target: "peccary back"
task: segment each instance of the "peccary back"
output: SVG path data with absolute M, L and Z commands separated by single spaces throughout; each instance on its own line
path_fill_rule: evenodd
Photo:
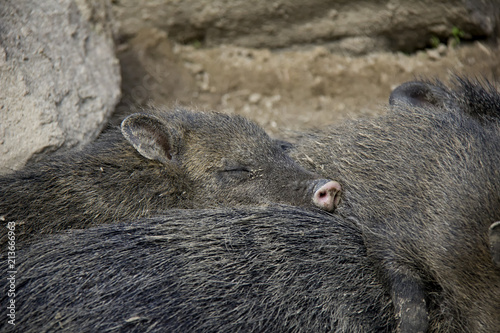
M 319 211 L 311 211 L 289 206 L 209 210 L 173 210 L 166 215 L 131 223 L 123 223 L 82 230 L 71 230 L 61 234 L 45 236 L 42 240 L 18 252 L 15 329 L 24 332 L 231 332 L 387 332 L 394 328 L 394 316 L 389 296 L 378 281 L 367 257 L 361 233 L 351 221 Z M 2 308 L 6 308 L 10 297 L 6 291 L 2 296 Z M 1 321 L 1 332 L 10 326 L 6 321 Z M 9 288 L 9 282 L 2 278 L 2 288 Z

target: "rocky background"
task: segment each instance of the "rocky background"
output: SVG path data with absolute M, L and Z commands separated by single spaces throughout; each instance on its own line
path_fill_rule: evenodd
M 370 116 L 383 112 L 391 90 L 400 83 L 420 77 L 437 77 L 447 82 L 453 72 L 497 80 L 500 73 L 500 53 L 497 45 L 500 28 L 500 0 L 422 0 L 312 0 L 265 1 L 257 0 L 112 0 L 3 0 L 0 10 L 0 173 L 7 172 L 46 155 L 81 146 L 94 139 L 108 124 L 117 125 L 124 116 L 150 104 L 182 105 L 198 109 L 211 109 L 244 115 L 255 120 L 275 136 L 284 128 L 297 129 L 324 125 L 348 117 Z

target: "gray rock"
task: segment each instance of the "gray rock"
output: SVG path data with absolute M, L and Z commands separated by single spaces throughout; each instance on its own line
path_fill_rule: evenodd
M 433 0 L 411 1 L 407 0 L 375 1 L 356 0 L 352 1 L 337 1 L 323 0 L 303 1 L 217 0 L 191 0 L 179 1 L 165 0 L 146 2 L 138 0 L 115 0 L 113 8 L 120 26 L 120 33 L 127 36 L 134 35 L 144 27 L 154 27 L 166 30 L 170 38 L 183 43 L 203 43 L 209 46 L 230 44 L 247 47 L 258 47 L 279 48 L 297 45 L 336 43 L 347 38 L 345 50 L 340 43 L 333 47 L 335 51 L 359 53 L 361 49 L 370 52 L 377 50 L 400 50 L 409 52 L 429 45 L 430 38 L 434 37 L 444 41 L 453 34 L 453 28 L 457 28 L 464 32 L 464 39 L 493 36 L 498 28 L 499 0 L 450 0 L 438 2 Z
M 21 168 L 29 159 L 37 159 L 44 153 L 80 146 L 94 139 L 102 129 L 120 96 L 120 75 L 118 62 L 114 54 L 113 33 L 110 17 L 110 5 L 107 1 L 87 0 L 43 0 L 4 0 L 0 9 L 0 173 Z

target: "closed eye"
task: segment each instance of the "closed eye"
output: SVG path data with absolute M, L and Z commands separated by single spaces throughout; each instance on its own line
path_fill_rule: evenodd
M 245 167 L 229 167 L 219 172 L 219 174 L 222 178 L 235 180 L 242 181 L 250 179 L 252 175 L 252 172 L 249 168 Z
M 236 167 L 234 168 L 228 168 L 223 170 L 223 172 L 232 173 L 249 173 L 252 171 L 248 168 L 244 167 Z

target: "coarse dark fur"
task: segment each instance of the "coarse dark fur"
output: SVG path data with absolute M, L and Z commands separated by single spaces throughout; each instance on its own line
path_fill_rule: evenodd
M 495 238 L 488 239 L 488 230 L 491 224 L 500 218 L 500 95 L 491 84 L 484 84 L 457 77 L 454 87 L 450 89 L 438 82 L 433 84 L 425 81 L 408 83 L 397 88 L 391 96 L 391 106 L 387 114 L 373 119 L 351 121 L 307 134 L 301 133 L 288 139 L 297 142 L 288 152 L 305 167 L 324 176 L 340 180 L 344 189 L 344 203 L 338 210 L 339 214 L 356 218 L 364 233 L 369 255 L 373 260 L 379 274 L 392 293 L 401 332 L 500 332 L 500 270 L 494 263 L 490 250 L 494 252 Z
M 167 215 L 141 220 L 136 223 L 123 223 L 82 230 L 72 230 L 56 235 L 50 235 L 18 252 L 15 329 L 19 332 L 310 332 L 389 332 L 395 324 L 390 297 L 376 278 L 373 267 L 368 260 L 361 232 L 351 221 L 318 210 L 312 211 L 290 206 L 271 206 L 234 209 L 169 211 Z M 9 282 L 2 278 L 1 308 L 7 309 Z M 11 326 L 3 319 L 0 330 L 6 332 Z
M 5 222 L 15 221 L 18 239 L 27 238 L 40 233 L 48 233 L 69 228 L 80 228 L 150 215 L 168 208 L 201 208 L 223 206 L 256 205 L 272 203 L 311 206 L 315 188 L 325 180 L 301 167 L 283 152 L 278 142 L 270 138 L 260 127 L 240 116 L 231 116 L 213 112 L 196 112 L 180 109 L 171 111 L 161 110 L 148 110 L 141 114 L 134 114 L 124 120 L 120 129 L 114 129 L 80 152 L 70 152 L 62 156 L 57 156 L 46 162 L 30 165 L 19 171 L 0 177 L 0 215 Z M 2 227 L 0 246 L 4 246 L 6 228 Z

